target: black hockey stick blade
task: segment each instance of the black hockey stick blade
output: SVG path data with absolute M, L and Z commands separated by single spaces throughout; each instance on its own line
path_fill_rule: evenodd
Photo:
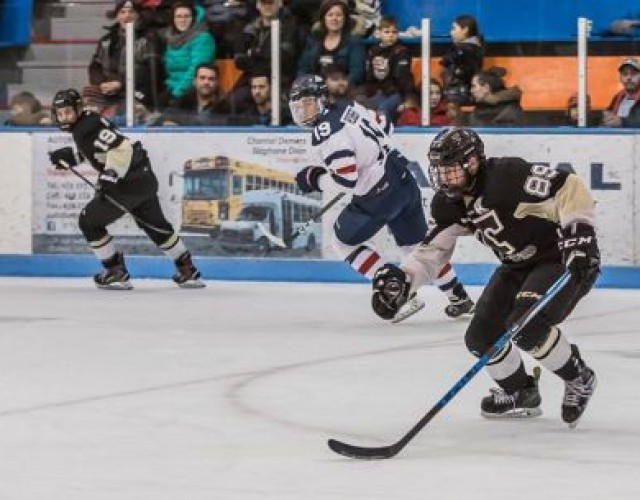
M 335 439 L 329 439 L 328 444 L 329 448 L 336 453 L 351 458 L 375 460 L 380 459 L 386 459 L 394 457 L 400 450 L 395 444 L 393 445 L 377 447 L 366 447 L 351 445 Z

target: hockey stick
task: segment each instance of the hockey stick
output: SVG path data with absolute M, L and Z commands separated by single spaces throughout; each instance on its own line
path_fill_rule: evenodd
M 119 202 L 107 194 L 102 192 L 102 196 L 110 203 L 123 212 L 131 216 L 134 220 L 140 224 L 161 234 L 172 235 L 175 233 L 169 230 L 157 227 L 147 222 L 135 215 Z M 69 165 L 69 166 L 65 168 L 73 173 L 88 185 L 95 191 L 98 192 L 98 187 L 73 167 Z
M 329 210 L 347 194 L 344 192 L 340 192 L 336 195 L 328 202 L 313 216 L 306 222 L 301 226 L 294 231 L 284 242 L 287 247 L 291 247 L 294 240 L 300 235 L 305 233 L 311 224 L 316 222 Z
M 352 445 L 329 438 L 328 445 L 334 452 L 348 457 L 362 459 L 385 459 L 392 458 L 402 450 L 457 394 L 489 361 L 498 352 L 530 322 L 558 293 L 566 285 L 570 278 L 570 273 L 567 269 L 549 288 L 544 295 L 540 298 L 508 328 L 494 344 L 473 366 L 468 372 L 464 374 L 448 392 L 397 442 L 387 446 L 371 447 Z

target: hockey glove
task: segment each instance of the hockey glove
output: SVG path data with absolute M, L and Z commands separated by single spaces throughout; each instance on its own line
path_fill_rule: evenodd
M 600 254 L 597 243 L 597 240 L 593 226 L 583 223 L 574 223 L 562 229 L 562 236 L 558 243 L 562 254 L 563 262 L 570 271 L 572 275 L 581 280 L 595 278 L 600 271 Z
M 98 197 L 104 198 L 104 196 L 111 193 L 119 180 L 119 178 L 114 170 L 109 169 L 101 172 L 95 185 L 96 193 Z
M 317 166 L 307 166 L 298 172 L 296 176 L 296 181 L 299 188 L 303 193 L 310 193 L 316 191 L 321 191 L 319 184 L 319 180 L 320 176 L 328 172 L 325 168 Z
M 57 170 L 66 170 L 76 166 L 84 160 L 81 154 L 76 152 L 72 147 L 67 146 L 53 151 L 49 153 L 50 160 Z
M 375 313 L 380 317 L 386 320 L 392 319 L 407 301 L 409 297 L 410 285 L 405 272 L 400 268 L 392 264 L 384 264 L 375 274 L 373 278 L 373 287 L 372 306 Z

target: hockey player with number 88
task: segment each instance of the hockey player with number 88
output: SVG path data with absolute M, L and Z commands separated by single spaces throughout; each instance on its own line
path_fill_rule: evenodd
M 396 309 L 410 296 L 412 288 L 432 278 L 441 264 L 452 253 L 458 236 L 473 235 L 494 252 L 501 263 L 491 277 L 476 305 L 476 311 L 466 331 L 465 340 L 469 351 L 477 357 L 484 355 L 507 329 L 531 307 L 568 268 L 571 278 L 565 287 L 501 350 L 486 365 L 487 372 L 499 387 L 481 401 L 481 414 L 487 418 L 531 417 L 541 415 L 541 400 L 536 377 L 527 374 L 521 355 L 522 350 L 565 382 L 565 390 L 561 408 L 562 419 L 572 428 L 578 423 L 596 387 L 596 374 L 584 361 L 576 345 L 571 344 L 557 325 L 570 314 L 580 299 L 590 291 L 600 271 L 600 256 L 594 225 L 594 199 L 584 183 L 576 174 L 556 170 L 546 165 L 531 164 L 517 157 L 486 158 L 482 140 L 474 130 L 463 128 L 451 128 L 440 132 L 432 141 L 429 151 L 429 178 L 436 192 L 431 204 L 431 215 L 435 222 L 426 239 L 398 267 L 389 263 L 381 269 L 381 287 L 374 291 L 374 300 L 394 301 Z
M 94 198 L 83 208 L 79 220 L 79 227 L 97 258 L 102 262 L 104 269 L 93 277 L 97 288 L 127 290 L 132 288 L 122 252 L 117 251 L 106 227 L 124 215 L 123 208 L 132 214 L 139 226 L 160 249 L 175 262 L 176 270 L 172 280 L 181 288 L 201 288 L 205 285 L 200 279 L 200 273 L 193 264 L 190 253 L 163 213 L 158 198 L 158 181 L 153 171 L 146 151 L 139 142 L 132 142 L 117 129 L 114 124 L 92 111 L 83 110 L 80 94 L 74 88 L 57 91 L 51 106 L 52 120 L 61 130 L 71 133 L 77 149 L 67 146 L 49 153 L 51 162 L 57 169 L 73 171 L 74 167 L 86 160 L 99 172 Z
M 407 167 L 408 161 L 399 151 L 388 144 L 391 125 L 378 118 L 375 113 L 352 101 L 344 100 L 328 105 L 327 88 L 323 79 L 315 75 L 305 75 L 297 78 L 291 87 L 289 103 L 293 119 L 297 125 L 312 129 L 312 151 L 322 166 L 307 166 L 298 173 L 295 180 L 303 192 L 324 191 L 333 181 L 342 189 L 352 192 L 351 200 L 338 216 L 334 226 L 333 246 L 352 268 L 371 280 L 384 262 L 369 240 L 386 225 L 399 248 L 406 253 L 424 239 L 428 229 L 419 186 Z M 454 317 L 473 312 L 473 304 L 448 261 L 443 263 L 433 281 L 448 297 L 450 302 L 445 309 L 447 316 Z M 376 304 L 378 314 L 385 319 L 400 322 L 425 306 L 414 294 L 400 312 L 382 303 Z

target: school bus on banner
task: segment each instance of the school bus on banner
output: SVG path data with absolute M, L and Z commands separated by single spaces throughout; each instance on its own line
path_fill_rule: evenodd
M 299 192 L 292 174 L 252 163 L 231 159 L 226 156 L 212 156 L 187 160 L 183 166 L 182 231 L 207 233 L 216 239 L 219 235 L 221 222 L 236 219 L 242 207 L 242 198 L 246 193 L 256 190 L 270 189 L 293 194 Z
M 321 201 L 316 198 L 273 190 L 255 190 L 246 193 L 242 198 L 242 207 L 237 217 L 233 220 L 222 222 L 220 234 L 218 241 L 221 248 L 228 252 L 248 251 L 258 255 L 264 255 L 275 249 L 281 249 L 280 245 L 274 244 L 274 240 L 289 241 L 293 233 L 316 215 L 321 207 Z M 306 230 L 291 242 L 290 246 L 294 249 L 303 249 L 310 252 L 321 246 L 321 224 L 311 224 Z

